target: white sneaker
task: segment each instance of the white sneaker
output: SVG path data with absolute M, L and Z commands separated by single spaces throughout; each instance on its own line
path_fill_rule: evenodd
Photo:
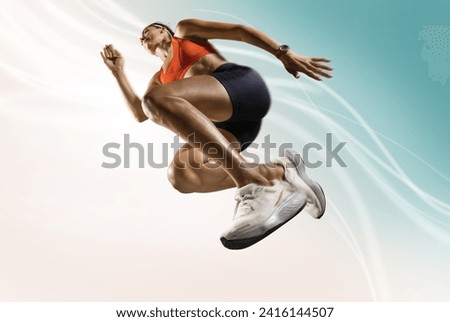
M 276 180 L 273 186 L 263 186 L 251 183 L 237 190 L 235 197 L 237 204 L 236 206 L 233 225 L 221 236 L 221 241 L 226 248 L 233 249 L 241 249 L 250 246 L 264 238 L 290 220 L 302 210 L 306 203 L 306 196 L 301 192 L 292 190 L 289 184 L 284 181 Z
M 319 219 L 322 217 L 325 211 L 326 203 L 326 199 L 323 191 L 320 185 L 316 182 L 310 179 L 306 173 L 304 162 L 300 155 L 292 149 L 287 149 L 284 153 L 284 158 L 279 158 L 273 161 L 274 163 L 283 165 L 285 172 L 285 180 L 289 183 L 297 190 L 303 192 L 307 198 L 307 203 L 303 211 L 304 211 L 314 218 Z

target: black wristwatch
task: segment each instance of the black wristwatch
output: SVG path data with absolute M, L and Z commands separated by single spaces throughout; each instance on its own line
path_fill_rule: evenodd
M 275 54 L 276 57 L 279 58 L 286 54 L 290 48 L 288 45 L 284 44 L 282 45 L 278 48 L 276 53 Z

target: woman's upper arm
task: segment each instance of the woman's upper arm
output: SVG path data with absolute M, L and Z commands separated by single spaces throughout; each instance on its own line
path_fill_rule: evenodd
M 222 39 L 235 40 L 242 41 L 242 30 L 246 27 L 239 24 L 224 23 L 220 22 L 207 21 L 195 19 L 186 19 L 181 21 L 176 25 L 175 36 L 182 38 L 205 39 Z

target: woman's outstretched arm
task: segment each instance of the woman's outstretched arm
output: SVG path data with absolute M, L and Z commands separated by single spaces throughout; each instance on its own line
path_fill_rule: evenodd
M 281 44 L 268 36 L 262 32 L 250 27 L 240 24 L 235 24 L 207 21 L 195 19 L 187 19 L 179 22 L 176 28 L 175 35 L 182 38 L 203 39 L 225 39 L 245 42 L 260 48 L 274 55 L 276 54 Z M 299 79 L 301 72 L 316 80 L 321 80 L 321 77 L 331 78 L 332 76 L 327 72 L 333 69 L 329 66 L 325 64 L 331 61 L 325 58 L 309 57 L 296 54 L 293 50 L 289 50 L 288 52 L 279 58 L 288 72 Z
M 105 46 L 101 55 L 104 61 L 107 66 L 112 72 L 118 83 L 127 103 L 129 109 L 135 118 L 139 122 L 143 122 L 149 118 L 143 112 L 141 104 L 141 100 L 136 94 L 132 88 L 124 72 L 123 63 L 123 58 L 121 54 L 111 45 Z

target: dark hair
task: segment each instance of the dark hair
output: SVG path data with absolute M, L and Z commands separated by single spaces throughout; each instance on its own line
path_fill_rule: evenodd
M 151 24 L 144 28 L 142 32 L 142 36 L 144 36 L 144 32 L 150 27 L 161 28 L 159 29 L 165 28 L 171 36 L 174 36 L 174 33 L 172 29 L 166 25 L 162 23 L 158 22 L 155 22 Z

